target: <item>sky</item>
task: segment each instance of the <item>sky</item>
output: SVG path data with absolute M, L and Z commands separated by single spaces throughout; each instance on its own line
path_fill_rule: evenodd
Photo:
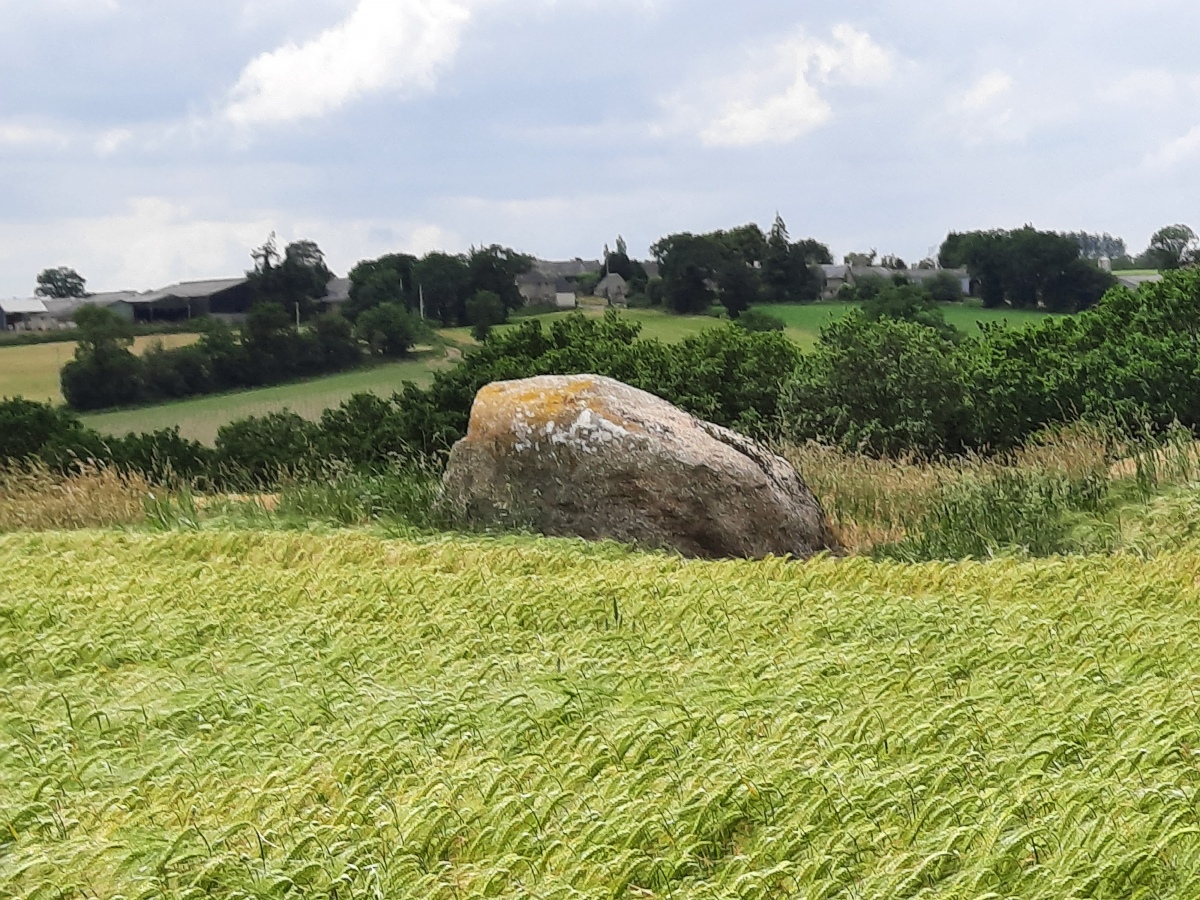
M 0 0 L 0 296 L 31 295 L 39 270 L 64 264 L 80 271 L 92 291 L 157 288 L 179 280 L 236 275 L 251 266 L 250 252 L 275 231 L 280 242 L 315 239 L 336 273 L 388 252 L 460 251 L 496 242 L 543 258 L 595 258 L 621 234 L 638 257 L 665 234 L 771 223 L 778 211 L 795 239 L 814 236 L 840 255 L 874 248 L 913 261 L 928 255 L 951 230 L 1022 227 L 1112 232 L 1138 252 L 1160 226 L 1182 221 L 1200 229 L 1200 58 L 1194 51 L 1200 8 L 1194 0 L 859 0 L 46 0 Z

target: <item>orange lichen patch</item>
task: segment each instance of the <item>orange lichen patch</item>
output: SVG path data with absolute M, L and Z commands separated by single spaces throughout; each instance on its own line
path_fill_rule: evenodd
M 493 383 L 482 388 L 476 398 L 472 411 L 467 438 L 472 441 L 507 440 L 546 432 L 547 427 L 568 429 L 586 411 L 628 430 L 642 431 L 641 427 L 628 421 L 619 413 L 609 408 L 607 398 L 596 390 L 595 380 L 585 375 L 549 388 L 534 386 L 527 382 Z

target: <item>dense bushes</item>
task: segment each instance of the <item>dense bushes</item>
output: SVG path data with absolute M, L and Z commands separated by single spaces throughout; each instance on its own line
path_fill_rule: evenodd
M 74 359 L 65 365 L 61 374 L 61 389 L 69 405 L 76 410 L 89 410 L 162 401 L 245 387 L 261 386 L 353 368 L 362 362 L 363 351 L 350 323 L 336 313 L 321 314 L 300 330 L 280 305 L 265 303 L 253 307 L 239 336 L 221 322 L 209 322 L 197 344 L 173 349 L 153 348 L 140 358 L 130 351 L 133 330 L 106 309 L 86 307 L 79 312 L 79 342 Z M 399 331 L 388 329 L 381 339 L 383 353 L 400 355 L 412 344 L 414 329 L 403 322 Z
M 911 451 L 936 454 L 970 448 L 995 450 L 1017 446 L 1046 425 L 1082 419 L 1163 430 L 1176 421 L 1193 430 L 1200 429 L 1200 271 L 1172 273 L 1163 283 L 1147 285 L 1136 293 L 1121 289 L 1110 291 L 1096 308 L 1071 317 L 1051 317 L 1019 331 L 990 326 L 979 337 L 956 344 L 917 324 L 852 316 L 825 329 L 815 353 L 805 358 L 785 391 L 783 427 L 793 439 L 815 439 L 876 453 Z

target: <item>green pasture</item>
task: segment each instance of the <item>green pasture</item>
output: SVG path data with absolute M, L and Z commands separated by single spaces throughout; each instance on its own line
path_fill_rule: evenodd
M 224 531 L 6 535 L 0 547 L 0 897 L 643 898 L 1153 898 L 1191 900 L 1200 895 L 1200 562 L 1194 549 L 1153 557 L 1111 556 L 918 565 L 839 560 L 700 563 L 568 541 L 444 537 L 389 541 L 361 533 Z
M 809 304 L 764 304 L 754 308 L 781 318 L 787 325 L 786 334 L 802 346 L 808 347 L 815 344 L 821 329 L 831 322 L 848 314 L 858 305 L 837 301 L 828 301 Z M 999 309 L 985 309 L 977 304 L 964 303 L 960 304 L 944 304 L 942 308 L 947 322 L 968 333 L 977 333 L 979 324 L 1001 323 L 1014 328 L 1024 327 L 1046 317 L 1049 313 L 1027 310 Z
M 336 406 L 356 393 L 372 393 L 387 396 L 400 389 L 404 381 L 427 384 L 436 368 L 449 364 L 441 351 L 428 351 L 411 360 L 375 366 L 312 380 L 276 386 L 189 399 L 147 407 L 85 415 L 84 422 L 102 433 L 116 435 L 179 426 L 183 436 L 211 444 L 221 426 L 236 419 L 287 409 L 314 421 L 325 409 Z

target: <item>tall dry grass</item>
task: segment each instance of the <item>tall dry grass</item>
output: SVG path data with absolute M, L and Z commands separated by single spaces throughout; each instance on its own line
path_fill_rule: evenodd
M 111 468 L 87 465 L 70 475 L 57 475 L 41 465 L 0 468 L 0 532 L 65 530 L 140 524 L 147 518 L 147 502 L 153 492 L 148 482 L 141 475 L 123 473 Z
M 869 552 L 872 548 L 901 541 L 928 519 L 952 485 L 993 483 L 1015 473 L 1036 473 L 1073 482 L 1107 477 L 1113 462 L 1132 452 L 1102 427 L 1079 424 L 1046 432 L 1012 453 L 989 456 L 975 454 L 931 460 L 912 456 L 877 458 L 818 444 L 782 445 L 776 450 L 794 465 L 823 505 L 845 548 L 853 553 Z

